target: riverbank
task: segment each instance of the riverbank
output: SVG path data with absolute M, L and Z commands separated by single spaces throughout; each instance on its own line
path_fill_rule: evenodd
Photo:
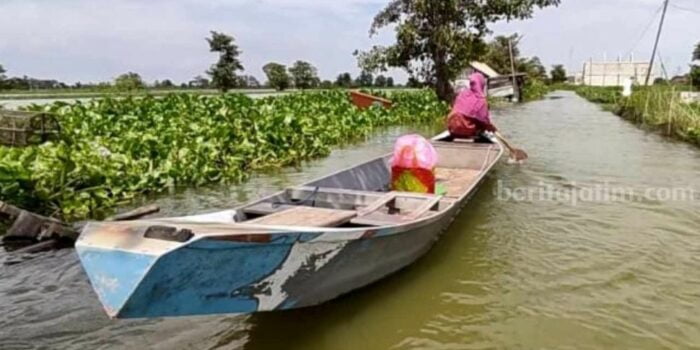
M 623 97 L 620 88 L 612 87 L 578 87 L 574 90 L 581 96 L 592 102 L 601 104 L 603 108 L 612 112 L 643 127 L 658 131 L 668 136 L 698 145 L 700 145 L 700 103 L 688 104 L 680 100 L 680 89 L 667 86 L 637 87 L 631 97 Z

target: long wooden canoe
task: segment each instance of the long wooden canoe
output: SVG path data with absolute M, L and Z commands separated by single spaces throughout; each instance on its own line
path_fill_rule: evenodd
M 116 318 L 139 318 L 272 311 L 316 305 L 376 281 L 410 264 L 427 252 L 452 221 L 502 155 L 504 149 L 497 143 L 444 142 L 438 136 L 432 141 L 438 153 L 437 181 L 447 190 L 443 196 L 389 191 L 390 174 L 389 155 L 375 159 L 226 211 L 196 216 L 124 222 L 92 222 L 85 227 L 76 245 L 81 262 L 95 291 L 109 316 Z

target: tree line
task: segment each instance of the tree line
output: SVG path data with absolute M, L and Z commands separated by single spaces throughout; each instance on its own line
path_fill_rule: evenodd
M 199 75 L 188 82 L 177 85 L 169 79 L 157 80 L 150 86 L 161 89 L 189 88 L 204 89 L 215 88 L 225 92 L 231 89 L 242 88 L 257 88 L 268 87 L 281 91 L 289 88 L 304 89 L 320 88 L 327 89 L 336 87 L 341 88 L 374 87 L 389 88 L 397 86 L 393 78 L 380 74 L 376 76 L 370 73 L 364 72 L 354 79 L 349 72 L 340 73 L 334 81 L 326 80 L 322 81 L 319 77 L 317 68 L 309 62 L 298 60 L 289 67 L 277 62 L 271 62 L 264 65 L 262 69 L 267 78 L 267 83 L 261 84 L 254 76 L 242 74 L 244 67 L 240 59 L 242 52 L 236 44 L 233 37 L 224 33 L 212 31 L 210 37 L 206 38 L 211 52 L 218 54 L 218 59 L 205 73 L 207 77 Z M 114 89 L 122 91 L 129 91 L 145 89 L 148 85 L 138 73 L 128 72 L 117 76 L 111 83 L 105 82 L 95 84 L 89 83 L 77 83 L 70 85 L 54 80 L 42 80 L 25 77 L 21 78 L 9 78 L 5 76 L 6 70 L 0 64 L 0 89 L 21 90 L 44 89 L 65 89 L 70 88 L 81 89 L 104 90 Z

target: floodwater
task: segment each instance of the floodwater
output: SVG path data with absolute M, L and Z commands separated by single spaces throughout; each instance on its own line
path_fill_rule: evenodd
M 532 158 L 526 165 L 510 165 L 504 160 L 434 248 L 414 265 L 378 283 L 317 307 L 287 312 L 194 318 L 112 321 L 103 314 L 72 250 L 50 252 L 19 264 L 0 268 L 0 348 L 131 349 L 151 348 L 168 349 L 530 349 L 541 348 L 576 349 L 622 348 L 643 349 L 700 348 L 700 150 L 644 131 L 569 93 L 561 92 L 547 99 L 495 112 L 497 122 L 513 142 L 528 150 Z M 260 175 L 244 186 L 190 191 L 158 199 L 167 214 L 181 214 L 199 210 L 219 209 L 389 151 L 393 138 L 411 128 L 383 131 L 365 143 L 338 150 L 332 157 L 274 175 Z M 416 130 L 430 135 L 436 128 L 426 127 Z

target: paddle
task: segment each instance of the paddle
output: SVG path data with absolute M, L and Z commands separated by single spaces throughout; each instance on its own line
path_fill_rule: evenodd
M 508 149 L 510 153 L 510 158 L 517 162 L 524 161 L 529 158 L 528 154 L 524 150 L 513 147 L 499 132 L 494 132 L 494 134 L 504 145 Z

